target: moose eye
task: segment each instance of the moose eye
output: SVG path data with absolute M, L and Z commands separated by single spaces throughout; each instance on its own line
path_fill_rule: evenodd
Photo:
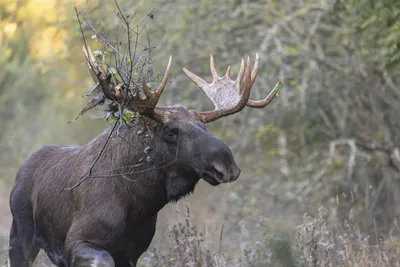
M 166 129 L 164 136 L 165 140 L 170 143 L 175 143 L 177 139 L 179 132 L 180 131 L 176 128 L 171 128 L 173 129 Z

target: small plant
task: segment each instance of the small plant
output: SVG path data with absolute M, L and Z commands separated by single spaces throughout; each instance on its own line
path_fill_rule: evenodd
M 198 230 L 197 226 L 193 224 L 191 214 L 187 205 L 186 208 L 185 223 L 180 222 L 172 226 L 167 234 L 169 249 L 167 255 L 163 255 L 163 252 L 156 246 L 152 247 L 141 262 L 147 266 L 161 267 L 168 266 L 174 266 L 178 267 L 193 266 L 199 267 L 206 266 L 219 266 L 214 254 L 206 247 L 204 234 Z
M 300 266 L 315 267 L 320 266 L 345 267 L 356 266 L 375 267 L 400 266 L 400 260 L 399 237 L 391 237 L 384 242 L 378 238 L 378 233 L 376 233 L 376 244 L 371 244 L 370 236 L 363 234 L 355 222 L 351 219 L 341 228 L 336 225 L 328 224 L 326 219 L 327 209 L 320 208 L 318 218 L 313 218 L 305 217 L 304 224 L 300 225 L 297 232 L 296 245 L 295 249 L 298 255 Z M 394 243 L 399 247 L 394 249 Z
M 8 247 L 8 243 L 6 239 L 0 236 L 0 267 L 7 266 L 7 261 Z

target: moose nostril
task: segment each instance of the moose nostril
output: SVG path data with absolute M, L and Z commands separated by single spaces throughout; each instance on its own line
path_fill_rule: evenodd
M 234 164 L 227 168 L 223 165 L 217 162 L 214 162 L 212 166 L 214 170 L 214 174 L 220 179 L 220 182 L 231 182 L 237 180 L 241 173 L 241 169 L 235 164 Z

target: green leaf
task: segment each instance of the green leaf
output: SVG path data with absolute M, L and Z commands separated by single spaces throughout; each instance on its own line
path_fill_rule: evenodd
M 113 67 L 110 67 L 109 70 L 110 74 L 114 75 L 118 74 L 117 70 Z
M 93 51 L 94 56 L 98 57 L 103 56 L 104 52 L 103 54 L 103 51 L 99 50 L 94 50 L 96 51 Z

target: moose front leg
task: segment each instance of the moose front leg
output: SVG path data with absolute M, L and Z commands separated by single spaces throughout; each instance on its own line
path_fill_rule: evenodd
M 135 267 L 136 265 L 132 263 L 129 259 L 130 258 L 126 256 L 124 252 L 119 252 L 117 253 L 112 255 L 115 262 L 115 267 Z
M 123 219 L 125 215 L 121 211 L 114 207 L 109 207 L 105 205 L 102 209 L 83 211 L 82 214 L 91 214 L 90 221 L 84 216 L 76 218 L 73 222 L 65 240 L 65 255 L 68 261 L 70 267 L 115 267 L 116 265 L 112 256 L 106 249 L 109 248 L 113 248 L 121 236 L 121 232 L 125 227 Z M 110 210 L 114 213 L 109 214 L 103 210 Z
M 86 242 L 80 242 L 72 247 L 70 253 L 70 265 L 68 266 L 75 267 L 115 267 L 115 263 L 111 255 L 107 251 L 99 249 L 90 244 Z
M 77 210 L 65 240 L 64 250 L 65 256 L 68 262 L 68 267 L 115 267 L 116 265 L 112 256 L 111 256 L 123 237 L 126 225 L 126 214 L 123 205 L 120 205 L 118 199 L 113 198 L 113 195 L 106 191 L 101 191 L 101 196 L 96 194 L 90 195 L 85 195 L 83 203 L 79 205 L 82 209 Z
M 136 267 L 137 265 L 138 260 L 142 254 L 145 250 L 142 250 L 138 251 L 137 247 L 132 244 L 127 244 L 125 247 L 124 251 L 121 251 L 112 255 L 113 258 L 115 262 L 115 267 Z
M 138 251 L 137 248 L 130 244 L 125 246 L 125 250 L 119 252 L 112 255 L 114 260 L 115 260 L 115 267 L 136 267 L 139 258 L 145 250 Z
M 126 243 L 123 250 L 113 255 L 117 267 L 135 267 L 141 255 L 147 250 L 150 245 L 153 238 L 156 230 L 157 214 L 150 219 L 142 222 L 140 226 L 138 226 L 130 233 L 130 237 L 131 241 Z

